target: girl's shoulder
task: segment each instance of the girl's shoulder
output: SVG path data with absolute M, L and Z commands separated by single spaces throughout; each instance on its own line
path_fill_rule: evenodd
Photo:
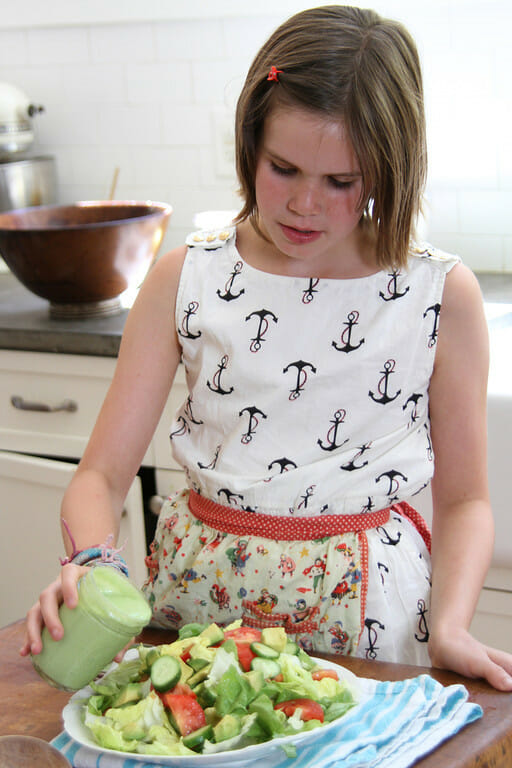
M 458 255 L 446 252 L 425 242 L 415 243 L 411 246 L 410 253 L 410 262 L 423 263 L 427 262 L 433 266 L 445 272 L 449 272 L 454 265 L 458 264 L 461 260 Z

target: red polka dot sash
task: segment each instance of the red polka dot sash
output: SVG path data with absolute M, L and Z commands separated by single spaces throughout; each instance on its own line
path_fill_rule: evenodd
M 227 533 L 242 536 L 259 536 L 280 541 L 304 541 L 348 533 L 357 533 L 383 525 L 388 521 L 392 506 L 375 512 L 356 515 L 322 515 L 300 518 L 267 515 L 224 506 L 202 496 L 191 489 L 189 495 L 189 510 L 202 522 L 215 529 Z M 402 505 L 396 505 L 398 511 Z

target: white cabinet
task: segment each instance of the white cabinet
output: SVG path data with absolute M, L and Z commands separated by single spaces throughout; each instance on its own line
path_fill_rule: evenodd
M 23 616 L 39 593 L 58 573 L 58 557 L 64 555 L 59 523 L 60 502 L 86 444 L 114 372 L 116 358 L 0 350 L 0 538 L 2 554 L 0 561 L 0 626 Z M 146 575 L 144 560 L 146 549 L 141 482 L 137 476 L 125 502 L 118 543 L 126 544 L 123 554 L 127 561 L 132 579 L 140 586 Z M 170 453 L 169 429 L 174 411 L 184 396 L 183 373 L 181 369 L 159 426 L 144 458 L 143 465 L 159 469 L 155 456 L 158 451 L 161 469 L 168 472 L 166 479 L 158 484 L 158 492 L 165 496 L 173 489 L 166 490 L 164 483 L 172 481 L 173 488 L 183 485 L 183 474 L 177 470 Z
M 34 602 L 41 590 L 57 576 L 59 569 L 59 559 L 64 553 L 60 530 L 58 510 L 62 496 L 75 470 L 75 465 L 65 461 L 48 460 L 43 458 L 0 451 L 0 481 L 1 489 L 0 540 L 2 544 L 0 591 L 0 625 L 4 625 L 22 617 Z M 145 577 L 143 557 L 144 535 L 140 482 L 137 476 L 126 499 L 120 528 L 119 543 L 127 542 L 126 549 L 123 553 L 128 564 L 133 581 L 140 585 Z

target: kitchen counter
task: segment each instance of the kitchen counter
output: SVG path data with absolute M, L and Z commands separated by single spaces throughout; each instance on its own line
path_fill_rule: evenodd
M 483 718 L 469 725 L 430 754 L 416 763 L 414 768 L 477 768 L 485 765 L 495 768 L 509 768 L 512 763 L 512 698 L 510 694 L 497 692 L 483 681 L 465 679 L 446 671 L 337 656 L 330 659 L 347 667 L 357 676 L 383 680 L 399 680 L 427 673 L 444 685 L 462 683 L 468 689 L 470 701 L 480 704 L 484 712 Z M 0 654 L 3 662 L 0 668 L 0 687 L 3 705 L 0 709 L 0 735 L 21 734 L 38 737 L 49 741 L 57 736 L 62 729 L 61 712 L 71 694 L 52 688 L 40 679 L 27 658 L 22 658 L 17 654 L 23 638 L 24 626 L 21 621 L 0 629 Z M 163 630 L 149 629 L 142 634 L 143 641 L 153 644 L 169 642 L 176 636 Z
M 11 273 L 2 273 L 0 277 L 0 348 L 15 350 L 116 357 L 128 311 L 124 308 L 119 314 L 109 317 L 65 320 L 49 318 L 49 302 L 29 292 Z

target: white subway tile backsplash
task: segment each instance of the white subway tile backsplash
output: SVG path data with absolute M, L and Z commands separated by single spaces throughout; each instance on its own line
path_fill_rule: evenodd
M 177 20 L 162 22 L 155 25 L 156 33 L 156 42 L 158 57 L 161 61 L 188 59 L 204 59 L 209 61 L 224 58 L 226 48 L 223 25 L 220 20 L 206 18 L 198 20 Z
M 126 101 L 126 94 L 124 68 L 121 64 L 98 65 L 94 64 L 80 64 L 73 69 L 73 79 L 63 77 L 63 91 L 61 96 L 67 103 L 83 104 L 84 113 L 103 104 L 113 102 L 118 103 Z
M 459 228 L 458 203 L 457 194 L 455 190 L 441 186 L 430 186 L 426 192 L 424 206 L 424 213 L 425 225 L 427 240 L 431 237 L 431 232 L 456 232 Z
M 212 145 L 213 139 L 209 111 L 201 106 L 176 106 L 167 103 L 162 105 L 163 127 L 163 136 L 165 144 L 183 146 Z
M 192 62 L 183 60 L 172 62 L 160 62 L 133 66 L 125 63 L 125 90 L 128 103 L 152 103 L 170 107 L 177 111 L 181 105 L 188 105 L 193 103 Z
M 5 74 L 4 67 L 7 68 L 14 66 L 21 67 L 25 66 L 28 62 L 27 30 L 10 29 L 2 31 L 1 35 L 0 56 L 1 78 L 5 81 Z
M 460 223 L 462 232 L 469 235 L 512 235 L 512 218 L 510 214 L 512 207 L 512 189 L 495 189 L 491 190 L 471 188 L 459 191 Z
M 100 145 L 130 145 L 143 146 L 163 143 L 161 108 L 159 104 L 149 104 L 129 105 L 120 101 L 119 103 L 98 104 L 95 111 L 98 124 L 98 141 Z
M 450 253 L 454 253 L 460 256 L 463 262 L 474 271 L 501 272 L 505 268 L 502 238 L 483 235 L 474 235 L 446 232 L 435 232 L 434 234 L 436 246 Z
M 182 188 L 196 188 L 200 169 L 200 158 L 198 149 L 194 147 L 150 146 L 142 146 L 133 151 L 133 163 L 135 168 L 136 182 L 141 186 L 145 183 L 151 185 L 168 186 L 169 192 L 175 196 L 175 190 Z
M 87 109 L 79 104 L 62 102 L 62 106 L 53 106 L 47 109 L 46 119 L 36 118 L 37 122 L 34 126 L 39 143 L 65 147 L 86 145 L 93 146 L 98 144 L 99 138 L 97 120 L 98 109 Z
M 49 64 L 62 64 L 67 66 L 90 61 L 88 28 L 79 27 L 66 27 L 64 28 L 50 28 L 28 29 L 27 38 L 29 60 L 33 67 L 45 66 Z
M 234 110 L 238 96 L 245 80 L 246 69 L 234 60 L 230 59 L 222 61 L 207 61 L 201 60 L 193 62 L 192 66 L 193 80 L 193 94 L 195 103 L 204 106 L 221 106 Z
M 156 60 L 156 47 L 153 24 L 148 23 L 138 23 L 134 24 L 100 25 L 90 28 L 90 41 L 91 61 L 95 63 L 124 63 L 128 61 L 135 63 L 152 62 Z

